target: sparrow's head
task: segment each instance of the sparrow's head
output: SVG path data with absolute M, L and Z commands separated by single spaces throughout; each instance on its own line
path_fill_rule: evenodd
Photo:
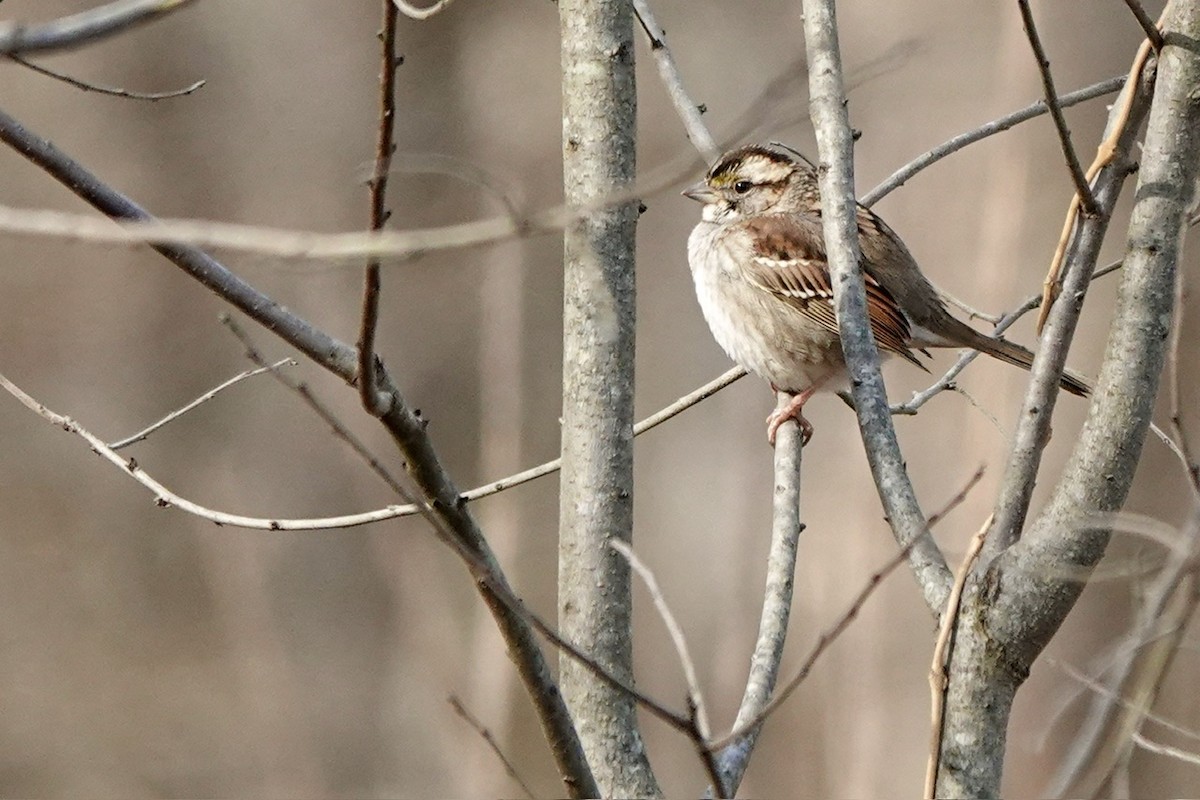
M 705 204 L 702 218 L 709 222 L 724 223 L 754 215 L 819 209 L 819 198 L 814 167 L 797 153 L 777 144 L 746 146 L 726 153 L 711 167 L 704 180 L 686 189 L 683 195 Z

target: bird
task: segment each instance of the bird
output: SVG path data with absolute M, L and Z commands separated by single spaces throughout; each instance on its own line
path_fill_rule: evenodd
M 804 445 L 812 438 L 813 426 L 803 415 L 803 406 L 817 391 L 838 391 L 850 385 L 840 339 L 822 225 L 817 169 L 795 150 L 775 143 L 746 145 L 723 154 L 700 180 L 681 194 L 703 204 L 701 219 L 689 235 L 687 253 L 699 305 L 716 341 L 731 359 L 793 398 L 767 418 L 769 444 L 774 445 L 778 427 L 791 418 L 798 423 Z M 869 325 L 882 356 L 897 356 L 927 371 L 919 356 L 929 357 L 928 347 L 970 348 L 1028 371 L 1034 354 L 1012 341 L 983 334 L 952 315 L 899 236 L 873 210 L 857 204 L 856 213 Z M 1061 389 L 1086 398 L 1092 390 L 1086 380 L 1067 371 L 1061 379 Z

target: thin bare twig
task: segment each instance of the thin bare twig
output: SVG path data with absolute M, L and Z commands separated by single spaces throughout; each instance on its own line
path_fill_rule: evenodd
M 208 401 L 224 390 L 246 379 L 269 372 L 273 372 L 284 366 L 296 366 L 297 362 L 290 358 L 285 358 L 269 365 L 265 365 L 253 370 L 244 371 L 201 395 L 192 401 L 129 437 L 110 443 L 110 447 L 116 451 L 143 440 L 150 434 L 169 423 Z
M 860 201 L 864 206 L 871 207 L 888 194 L 903 185 L 916 174 L 940 160 L 972 144 L 1044 114 L 1048 111 L 1044 101 L 1040 100 L 1024 108 L 982 125 L 970 131 L 957 135 L 906 164 L 865 195 Z M 1059 104 L 1063 109 L 1120 90 L 1127 79 L 1123 74 L 1059 97 Z
M 1135 732 L 1132 737 L 1133 743 L 1145 750 L 1161 755 L 1165 755 L 1195 766 L 1200 766 L 1200 755 L 1168 745 L 1151 741 L 1139 732 Z
M 1164 43 L 1163 34 L 1138 0 L 1123 0 L 1130 10 L 1150 41 L 1156 52 L 1161 50 Z
M 512 214 L 434 228 L 400 231 L 354 232 L 328 234 L 203 220 L 119 216 L 105 221 L 86 214 L 40 209 L 22 209 L 0 204 L 0 229 L 11 234 L 53 237 L 62 240 L 124 245 L 179 246 L 205 246 L 283 259 L 345 262 L 373 256 L 401 260 L 432 250 L 473 247 L 514 238 L 546 235 L 560 231 L 566 224 L 595 210 L 658 192 L 676 185 L 695 169 L 695 158 L 681 155 L 660 167 L 643 173 L 635 187 L 572 210 L 560 205 L 520 216 Z M 933 162 L 957 150 L 1045 113 L 1044 104 L 1039 103 L 956 138 L 916 159 L 863 199 L 868 206 Z M 1115 79 L 1062 98 L 1065 106 L 1069 98 L 1078 96 L 1077 103 L 1113 91 L 1124 79 Z M 25 137 L 15 130 L 15 119 L 0 117 L 0 135 L 20 149 Z M 335 262 L 331 269 L 343 268 Z
M 955 579 L 935 644 L 929 676 L 931 695 L 931 735 L 929 756 L 925 778 L 923 798 L 932 800 L 935 796 L 945 718 L 945 696 L 949 683 L 948 666 L 952 654 L 954 633 L 957 623 L 963 589 L 982 548 L 992 521 L 990 514 L 971 539 L 968 549 L 956 573 Z
M 886 578 L 907 559 L 911 544 L 899 551 L 880 569 L 871 576 L 846 610 L 833 625 L 822 633 L 796 673 L 755 717 L 736 727 L 727 734 L 709 743 L 710 750 L 717 751 L 735 742 L 759 726 L 773 713 L 790 698 L 791 694 L 803 683 L 819 659 L 844 632 L 857 617 L 865 603 Z
M 779 429 L 773 453 L 774 490 L 772 494 L 772 524 L 765 585 L 758 631 L 742 698 L 732 727 L 736 729 L 757 718 L 770 701 L 779 679 L 791 612 L 799 540 L 804 528 L 801 518 L 801 473 L 803 444 L 798 425 L 790 422 Z M 731 795 L 736 795 L 756 746 L 761 723 L 721 750 L 717 756 L 724 790 Z M 780 391 L 777 395 L 777 408 L 783 409 L 791 400 L 791 395 Z
M 1070 258 L 1063 262 L 1062 286 L 1071 302 L 1058 304 L 1047 315 L 1045 297 L 1041 309 L 1047 320 L 1041 342 L 1030 369 L 1031 376 L 1013 436 L 1013 441 L 995 508 L 994 526 L 982 561 L 988 563 L 1020 538 L 1047 443 L 1069 347 L 1074 334 L 1114 207 L 1131 169 L 1131 154 L 1138 127 L 1149 111 L 1151 95 L 1143 81 L 1128 83 L 1124 91 L 1128 101 L 1116 106 L 1110 114 L 1110 127 L 1120 133 L 1112 141 L 1111 153 L 1091 178 L 1101 213 L 1080 219 Z
M 160 92 L 139 92 L 87 82 L 31 62 L 17 55 L 10 55 L 9 59 L 37 73 L 51 78 L 85 91 L 136 100 L 156 101 L 188 95 L 206 85 L 206 81 L 201 79 L 182 89 Z
M 651 51 L 661 79 L 684 126 L 689 138 L 707 162 L 712 163 L 720 156 L 721 151 L 701 118 L 704 108 L 693 101 L 683 87 L 681 74 L 665 41 L 665 33 L 654 17 L 647 0 L 633 0 L 634 11 L 650 43 Z
M 395 75 L 400 63 L 396 56 L 396 27 L 398 14 L 397 5 L 391 0 L 382 0 L 383 16 L 382 29 L 379 35 L 381 43 L 381 60 L 379 82 L 379 115 L 374 170 L 369 182 L 370 217 L 369 230 L 378 231 L 383 229 L 390 215 L 387 205 L 387 190 L 391 159 L 395 147 L 393 139 L 396 110 L 395 101 Z M 387 410 L 377 392 L 377 357 L 375 351 L 375 342 L 379 313 L 379 301 L 381 288 L 380 261 L 378 257 L 371 257 L 366 264 L 358 349 L 358 373 L 357 377 L 360 401 L 367 412 L 376 418 Z
M 1140 89 L 1138 85 L 1152 50 L 1150 40 L 1145 40 L 1136 54 L 1119 100 L 1118 112 L 1110 117 L 1108 134 L 1099 145 L 1096 157 L 1089 167 L 1085 176 L 1086 183 L 1091 186 L 1099 172 L 1117 157 L 1119 142 L 1123 136 Z M 1076 193 L 1069 205 L 1066 217 L 1052 261 L 1043 285 L 1043 299 L 1036 327 L 1038 334 L 1042 332 L 1053 304 L 1060 290 L 1061 269 L 1076 221 L 1081 201 L 1080 195 Z M 1158 23 L 1160 28 L 1170 6 L 1169 1 Z
M 1050 658 L 1046 658 L 1047 663 L 1058 667 L 1070 677 L 1092 691 L 1110 698 L 1119 705 L 1124 708 L 1141 712 L 1146 720 L 1162 727 L 1167 730 L 1195 741 L 1200 741 L 1200 732 L 1183 726 L 1150 710 L 1140 709 L 1138 705 L 1114 692 L 1110 688 L 1069 663 Z
M 275 370 L 272 375 L 280 384 L 294 392 L 311 408 L 316 415 L 330 427 L 333 434 L 347 444 L 390 489 L 408 503 L 412 514 L 421 513 L 414 500 L 412 492 L 399 481 L 367 447 L 337 416 L 332 410 L 315 395 L 305 382 Z M 218 316 L 220 322 L 241 342 L 245 349 L 245 356 L 252 362 L 260 366 L 266 366 L 267 361 L 246 331 L 225 311 Z
M 493 752 L 510 778 L 517 783 L 526 797 L 531 799 L 536 796 L 519 774 L 512 762 L 503 752 L 490 730 L 477 720 L 465 707 L 456 695 L 450 694 L 447 699 L 456 714 L 478 734 Z
M 1028 0 L 1017 0 L 1024 28 L 1034 54 L 1043 85 L 1046 103 L 1058 134 L 1061 146 L 1078 196 L 1086 213 L 1090 216 L 1096 215 L 1100 210 L 1092 191 L 1089 180 L 1084 174 L 1072 141 L 1054 84 L 1049 62 L 1038 34 Z
M 627 543 L 619 539 L 614 538 L 609 540 L 608 545 L 623 557 L 643 581 L 655 607 L 669 634 L 683 670 L 688 688 L 688 703 L 694 710 L 698 732 L 706 741 L 710 735 L 710 726 L 701 688 L 683 631 L 671 610 L 652 570 L 641 560 Z
M 192 0 L 118 0 L 106 5 L 44 23 L 34 24 L 11 22 L 0 24 L 0 55 L 55 51 L 79 47 L 122 32 L 135 26 L 151 21 L 189 4 Z
M 935 526 L 965 501 L 970 492 L 979 484 L 986 471 L 986 465 L 981 464 L 969 478 L 962 488 L 939 509 L 930 515 L 928 519 L 928 524 L 931 528 Z

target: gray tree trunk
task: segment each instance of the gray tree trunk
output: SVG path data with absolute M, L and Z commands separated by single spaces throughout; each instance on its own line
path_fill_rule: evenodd
M 634 257 L 637 202 L 627 202 L 590 212 L 566 229 L 564 245 L 564 366 L 559 558 L 559 621 L 561 632 L 623 681 L 632 684 L 631 593 L 628 563 L 607 544 L 613 537 L 629 542 L 632 530 L 632 475 L 635 290 Z M 635 176 L 635 134 L 636 112 L 632 12 L 629 0 L 563 0 L 559 5 L 562 43 L 564 188 L 568 206 L 593 206 L 628 188 Z M 659 794 L 639 733 L 634 700 L 596 679 L 585 667 L 566 656 L 560 658 L 560 684 L 599 786 L 606 796 L 645 796 Z

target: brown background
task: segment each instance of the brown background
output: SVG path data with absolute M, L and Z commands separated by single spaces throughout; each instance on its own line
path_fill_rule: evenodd
M 414 519 L 343 532 L 280 535 L 221 528 L 155 504 L 144 490 L 11 400 L 0 397 L 0 795 L 491 796 L 519 791 L 444 698 L 453 692 L 491 729 L 539 794 L 562 792 L 527 702 L 462 566 Z M 378 2 L 208 0 L 147 28 L 43 63 L 93 81 L 152 91 L 208 80 L 194 96 L 150 104 L 82 93 L 11 64 L 2 65 L 6 109 L 158 214 L 334 232 L 362 228 L 375 125 Z M 240 346 L 215 320 L 224 305 L 149 251 L 0 236 L 0 370 L 47 404 L 111 440 L 129 434 L 247 366 Z M 430 256 L 386 269 L 380 349 L 411 403 L 431 418 L 434 442 L 464 489 L 556 455 L 560 350 L 559 242 L 553 236 Z M 762 382 L 746 380 L 638 441 L 635 540 L 684 626 L 718 728 L 732 721 L 756 627 L 770 514 L 770 458 L 761 423 L 772 402 Z M 522 209 L 540 209 L 560 200 L 557 14 L 551 2 L 459 2 L 428 22 L 401 21 L 398 136 L 400 153 L 447 154 L 484 167 Z M 917 791 L 925 763 L 931 619 L 903 570 L 890 580 L 765 733 L 742 790 L 744 795 L 879 796 Z M 1013 4 L 849 1 L 838 9 L 850 70 L 901 44 L 902 58 L 851 93 L 861 192 L 928 147 L 1040 97 L 1037 75 Z M 1045 117 L 931 168 L 878 206 L 940 286 L 988 311 L 1009 309 L 1039 286 L 1071 191 L 1057 142 Z M 258 377 L 134 447 L 138 462 L 182 495 L 232 512 L 295 517 L 363 511 L 394 499 L 292 394 Z M 809 408 L 819 430 L 804 458 L 804 534 L 788 662 L 792 667 L 893 550 L 849 411 L 834 397 L 819 397 Z M 778 97 L 776 120 L 743 118 L 752 97 L 803 52 L 798 3 L 673 1 L 654 6 L 691 91 L 717 133 L 749 124 L 813 153 L 803 92 Z M 648 197 L 639 230 L 638 413 L 646 415 L 727 368 L 695 305 L 683 245 L 699 209 L 675 193 L 699 164 L 671 189 Z M 941 506 L 981 463 L 989 468 L 981 486 L 936 532 L 953 560 L 988 511 L 1025 379 L 1016 369 L 980 362 L 960 382 L 984 410 L 949 392 L 896 425 L 925 508 Z M 550 477 L 475 506 L 521 594 L 545 615 L 554 616 L 556 481 Z M 1141 34 L 1121 2 L 1034 4 L 1062 91 L 1126 71 Z M 1037 794 L 1079 726 L 1084 693 L 1046 657 L 1019 696 L 1010 732 L 1006 793 Z M 346 341 L 355 339 L 360 267 L 223 253 L 225 263 L 272 296 Z M 1121 576 L 1093 585 L 1046 656 L 1096 673 L 1127 626 L 1139 582 Z M 440 225 L 499 213 L 483 191 L 444 176 L 400 174 L 392 184 L 395 228 Z M 640 40 L 640 168 L 659 166 L 690 148 Z M 645 690 L 681 707 L 682 675 L 661 624 L 638 588 L 637 675 Z M 1180 470 L 1161 444 L 1149 442 L 1129 509 L 1178 525 L 1186 510 Z M 13 153 L 0 151 L 0 203 L 82 211 L 83 205 Z M 644 728 L 663 786 L 672 796 L 701 792 L 704 776 L 684 740 L 650 719 Z M 1090 296 L 1071 364 L 1094 376 L 1117 281 L 1105 278 Z M 1195 768 L 1142 753 L 1132 763 L 1138 796 L 1196 794 Z M 307 364 L 296 369 L 397 469 L 398 461 L 377 428 L 361 420 L 354 393 Z M 1160 706 L 1182 724 L 1200 725 L 1193 649 L 1183 650 Z M 1063 398 L 1035 504 L 1045 498 L 1086 410 L 1083 401 Z M 1106 112 L 1101 100 L 1068 115 L 1084 158 L 1090 158 Z M 86 7 L 80 2 L 6 0 L 5 19 L 37 20 Z M 905 365 L 888 367 L 891 396 L 904 399 L 930 379 Z M 270 355 L 289 354 L 275 339 L 255 332 Z M 1184 349 L 1185 378 L 1194 381 L 1194 344 Z M 1122 216 L 1105 257 L 1120 255 Z M 1125 537 L 1116 546 L 1128 558 L 1142 545 Z M 1012 335 L 1032 342 L 1028 321 Z

